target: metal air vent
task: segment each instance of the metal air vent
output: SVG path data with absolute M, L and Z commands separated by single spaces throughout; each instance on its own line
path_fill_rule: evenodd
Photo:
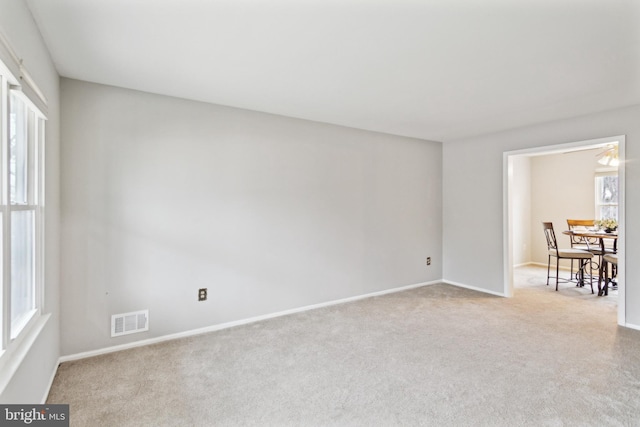
M 140 311 L 120 314 L 112 315 L 111 322 L 111 337 L 146 331 L 150 330 L 148 321 L 149 315 L 149 310 L 142 310 Z

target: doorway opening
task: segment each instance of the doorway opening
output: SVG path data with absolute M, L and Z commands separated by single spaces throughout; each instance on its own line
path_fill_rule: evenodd
M 617 167 L 618 197 L 617 203 L 618 229 L 617 251 L 618 255 L 617 282 L 618 287 L 617 316 L 618 324 L 625 325 L 625 238 L 624 234 L 625 168 L 625 135 L 504 152 L 503 159 L 504 259 L 504 294 L 509 297 L 514 296 L 514 266 L 525 263 L 542 264 L 543 254 L 546 274 L 547 253 L 541 226 L 541 221 L 554 221 L 557 235 L 562 236 L 561 230 L 566 230 L 566 218 L 596 218 L 600 215 L 595 192 L 596 176 L 613 167 Z M 573 158 L 572 162 L 566 162 L 566 170 L 544 174 L 540 173 L 539 168 L 532 179 L 531 163 L 538 164 L 542 156 L 548 156 L 549 161 L 562 162 L 566 159 Z M 543 207 L 535 203 L 535 195 L 545 190 L 553 190 L 557 201 L 550 205 L 559 205 L 555 213 L 546 202 Z M 618 165 L 605 164 L 605 154 L 613 154 L 613 146 L 617 155 Z M 585 177 L 590 177 L 592 183 L 590 197 L 584 195 Z M 581 156 L 585 165 L 584 169 L 575 163 L 576 156 Z M 576 198 L 572 203 L 572 197 Z

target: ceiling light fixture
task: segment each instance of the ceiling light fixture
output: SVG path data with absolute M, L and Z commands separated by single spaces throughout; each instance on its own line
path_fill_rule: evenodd
M 598 160 L 597 160 L 599 164 L 607 166 L 616 167 L 619 165 L 618 150 L 618 145 L 616 144 L 614 145 L 609 145 L 606 150 L 602 152 L 597 154 Z

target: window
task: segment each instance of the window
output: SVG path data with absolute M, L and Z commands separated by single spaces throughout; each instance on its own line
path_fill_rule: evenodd
M 10 348 L 12 343 L 39 314 L 42 306 L 43 267 L 43 164 L 44 130 L 45 118 L 35 106 L 16 86 L 11 86 L 16 80 L 0 66 L 0 135 L 1 139 L 0 154 L 0 233 L 2 237 L 0 245 L 0 266 L 2 286 L 0 313 L 0 319 L 2 335 L 2 346 L 0 353 Z
M 596 212 L 596 219 L 612 218 L 618 221 L 618 178 L 617 171 L 601 173 L 596 175 L 595 182 Z

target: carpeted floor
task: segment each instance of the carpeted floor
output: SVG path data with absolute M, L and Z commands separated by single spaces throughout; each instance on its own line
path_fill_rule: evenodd
M 565 284 L 559 293 L 546 286 L 538 268 L 518 269 L 516 296 L 507 299 L 441 284 L 292 315 L 212 333 L 62 364 L 54 381 L 48 403 L 70 403 L 72 426 L 452 426 L 640 426 L 640 332 L 616 326 L 615 291 L 607 298 L 592 296 L 590 290 Z

